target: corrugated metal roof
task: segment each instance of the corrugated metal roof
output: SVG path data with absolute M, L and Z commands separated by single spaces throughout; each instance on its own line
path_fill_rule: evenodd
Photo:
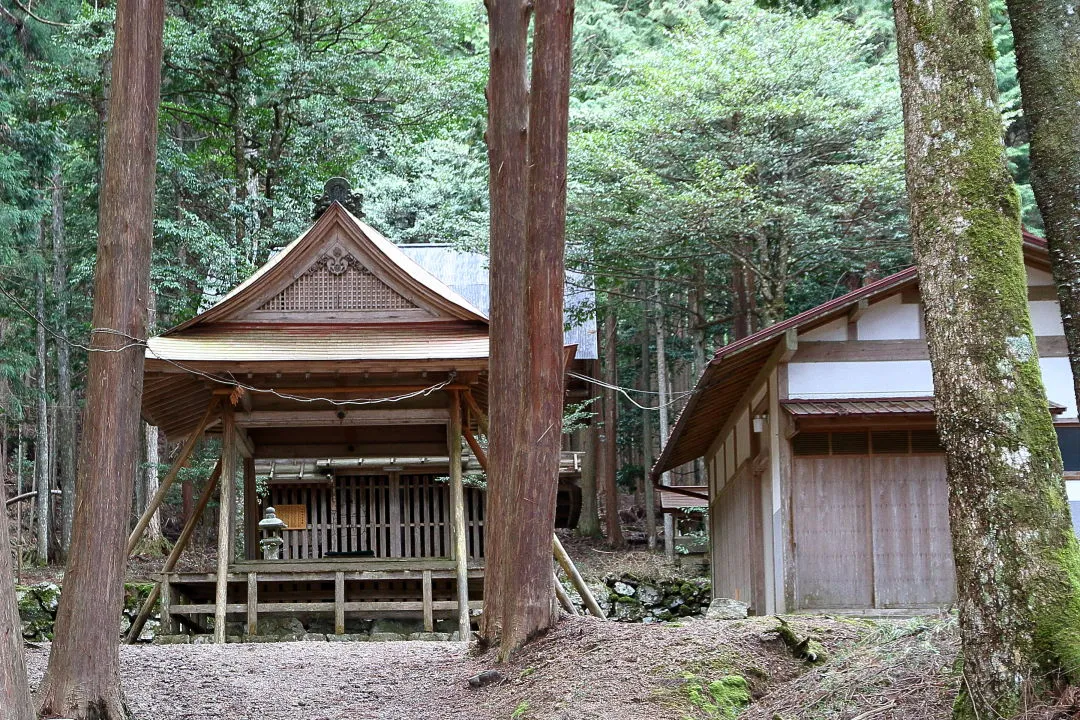
M 709 502 L 708 498 L 709 492 L 708 486 L 698 486 L 680 486 L 677 490 L 663 487 L 657 488 L 660 507 L 662 511 L 671 511 L 689 507 L 706 507 Z M 691 496 L 692 492 L 699 497 Z
M 488 268 L 488 257 L 483 254 L 465 251 L 444 244 L 403 244 L 398 246 L 401 251 L 479 309 L 485 315 L 489 315 L 490 303 Z M 573 325 L 565 332 L 565 345 L 578 345 L 576 359 L 598 359 L 598 354 L 596 317 L 593 309 L 595 302 L 593 290 L 585 289 L 586 279 L 578 273 L 567 270 L 564 300 L 564 315 L 571 322 L 583 315 L 584 320 Z
M 934 397 L 928 397 L 856 398 L 830 398 L 792 399 L 781 401 L 781 406 L 794 416 L 852 416 L 910 414 L 933 414 L 935 410 Z M 1056 415 L 1066 411 L 1066 406 L 1050 401 L 1049 406 L 1050 412 Z
M 797 416 L 832 416 L 865 415 L 920 414 L 932 414 L 934 410 L 934 401 L 932 397 L 913 397 L 909 398 L 882 398 L 878 399 L 866 398 L 802 399 L 785 400 L 780 403 L 790 414 Z
M 486 328 L 467 327 L 451 324 L 434 324 L 424 327 L 392 325 L 366 326 L 345 325 L 341 326 L 237 325 L 222 324 L 203 330 L 196 328 L 177 335 L 151 338 L 146 353 L 146 358 L 159 358 L 177 361 L 273 361 L 463 359 L 488 358 L 488 336 Z
M 821 325 L 843 315 L 852 306 L 864 299 L 880 299 L 918 282 L 917 268 L 913 266 L 844 295 L 720 348 L 706 367 L 687 403 L 680 414 L 659 457 L 651 470 L 651 476 L 657 477 L 663 472 L 703 456 L 729 417 L 740 397 L 765 364 L 772 352 L 788 330 L 804 331 Z M 1045 266 L 1048 262 L 1046 241 L 1024 231 L 1023 242 L 1026 261 L 1036 266 Z

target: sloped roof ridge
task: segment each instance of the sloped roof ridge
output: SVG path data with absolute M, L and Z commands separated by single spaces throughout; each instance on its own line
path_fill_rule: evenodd
M 214 304 L 186 321 L 166 331 L 161 335 L 168 335 L 216 320 L 262 279 L 284 263 L 301 248 L 316 230 L 323 231 L 335 222 L 347 223 L 392 265 L 425 290 L 438 296 L 444 302 L 456 306 L 460 311 L 461 319 L 487 321 L 487 316 L 466 299 L 453 290 L 406 255 L 393 243 L 372 227 L 363 222 L 335 201 L 313 224 Z
M 749 347 L 778 336 L 791 329 L 800 327 L 808 322 L 829 314 L 864 299 L 869 299 L 879 294 L 893 289 L 896 285 L 905 283 L 918 277 L 917 266 L 913 265 L 900 271 L 828 301 L 782 321 L 775 323 L 752 334 L 721 347 L 716 351 L 710 363 Z M 1022 234 L 1025 245 L 1033 249 L 1044 252 L 1048 249 L 1045 240 L 1034 235 L 1025 229 Z

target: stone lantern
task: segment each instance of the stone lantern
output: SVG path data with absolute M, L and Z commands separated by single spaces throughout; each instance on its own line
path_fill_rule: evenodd
M 268 532 L 268 536 L 260 540 L 259 544 L 262 550 L 264 560 L 280 560 L 281 550 L 283 546 L 282 530 L 287 529 L 287 524 L 277 516 L 274 507 L 267 507 L 264 514 L 264 518 L 258 524 L 260 530 Z

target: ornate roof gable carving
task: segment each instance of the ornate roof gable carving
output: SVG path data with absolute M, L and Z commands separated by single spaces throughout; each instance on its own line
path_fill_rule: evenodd
M 354 255 L 337 244 L 317 257 L 295 281 L 258 307 L 257 312 L 279 313 L 333 311 L 394 311 L 418 309 L 416 304 L 379 279 Z

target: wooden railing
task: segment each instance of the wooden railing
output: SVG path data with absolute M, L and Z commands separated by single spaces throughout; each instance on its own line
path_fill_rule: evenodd
M 368 616 L 417 616 L 422 617 L 425 631 L 432 632 L 435 614 L 455 614 L 458 610 L 458 600 L 434 599 L 433 583 L 457 581 L 455 561 L 441 558 L 360 560 L 316 559 L 299 562 L 277 561 L 247 561 L 232 564 L 225 580 L 229 585 L 243 585 L 245 602 L 226 603 L 225 613 L 245 615 L 247 635 L 257 635 L 259 613 L 291 614 L 334 613 L 335 634 L 345 634 L 345 613 L 364 614 Z M 162 574 L 161 630 L 163 634 L 175 634 L 177 619 L 192 627 L 201 628 L 202 619 L 215 613 L 215 602 L 182 602 L 185 591 L 194 595 L 211 595 L 217 579 L 216 573 L 173 573 Z M 259 582 L 266 583 L 333 583 L 334 599 L 330 601 L 291 600 L 266 602 L 259 599 Z M 346 600 L 347 583 L 362 583 L 369 588 L 378 588 L 379 584 L 391 581 L 419 581 L 420 591 L 417 600 L 381 599 Z M 468 574 L 470 580 L 483 578 L 483 568 L 478 564 L 472 564 Z M 470 610 L 482 608 L 482 601 L 474 600 L 468 603 Z

